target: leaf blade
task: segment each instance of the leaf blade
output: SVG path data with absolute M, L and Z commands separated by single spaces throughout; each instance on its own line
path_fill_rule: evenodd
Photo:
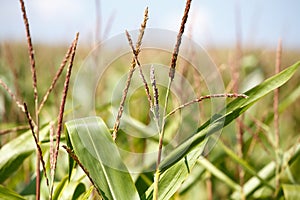
M 161 162 L 160 167 L 162 171 L 166 170 L 168 167 L 182 158 L 191 150 L 195 148 L 208 136 L 221 129 L 230 123 L 239 116 L 243 113 L 257 101 L 261 98 L 269 93 L 275 89 L 281 86 L 289 80 L 300 66 L 300 62 L 298 62 L 284 70 L 280 73 L 268 79 L 262 83 L 251 89 L 244 94 L 248 96 L 248 98 L 238 98 L 229 103 L 223 111 L 227 112 L 223 115 L 216 115 L 199 127 L 195 134 L 180 145 L 168 156 Z
M 67 131 L 76 155 L 85 168 L 87 169 L 97 188 L 104 199 L 140 199 L 132 179 L 128 171 L 121 158 L 116 145 L 113 141 L 108 128 L 100 117 L 89 117 L 87 118 L 73 120 L 66 123 Z
M 282 186 L 285 199 L 288 200 L 295 200 L 300 199 L 300 192 L 299 194 L 300 189 L 300 185 L 293 185 L 287 184 L 283 184 Z
M 15 192 L 11 190 L 10 189 L 5 187 L 2 185 L 0 185 L 0 196 L 2 200 L 24 200 L 26 199 Z
M 0 149 L 0 184 L 4 181 L 11 175 L 16 171 L 26 158 L 32 154 L 36 149 L 36 145 L 34 141 L 32 134 L 30 130 L 26 132 L 7 143 Z M 49 130 L 49 126 L 47 124 L 40 132 L 40 140 L 44 139 Z
M 180 145 L 165 158 L 161 163 L 159 167 L 162 173 L 160 182 L 162 182 L 164 178 L 164 173 L 168 173 L 170 171 L 177 171 L 178 175 L 180 172 L 182 176 L 187 174 L 181 172 L 185 169 L 176 169 L 177 162 L 182 160 L 185 156 L 191 155 L 196 150 L 202 151 L 205 145 L 205 141 L 210 135 L 226 126 L 243 113 L 249 108 L 257 101 L 275 89 L 281 86 L 289 80 L 294 74 L 300 66 L 300 61 L 298 62 L 260 84 L 245 93 L 248 97 L 247 99 L 242 98 L 238 98 L 229 103 L 223 111 L 226 114 L 222 115 L 216 115 L 199 127 L 195 134 Z M 180 185 L 184 179 L 184 176 L 176 182 L 168 185 L 167 187 L 163 188 L 160 187 L 160 190 L 170 190 L 174 186 L 178 187 L 179 183 Z M 148 200 L 151 198 L 153 187 L 150 187 L 145 194 Z M 159 194 L 164 192 L 160 191 L 159 190 Z

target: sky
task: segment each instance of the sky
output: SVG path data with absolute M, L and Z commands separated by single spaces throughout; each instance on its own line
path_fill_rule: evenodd
M 185 4 L 184 0 L 127 0 L 125 1 L 109 0 L 26 0 L 25 3 L 30 25 L 33 42 L 51 44 L 70 43 L 73 39 L 77 31 L 79 31 L 81 42 L 92 43 L 95 39 L 96 27 L 101 28 L 97 38 L 108 39 L 113 36 L 122 33 L 126 30 L 138 29 L 143 18 L 143 13 L 146 6 L 149 6 L 149 18 L 147 27 L 178 31 Z M 279 37 L 283 42 L 283 46 L 289 48 L 300 49 L 300 1 L 296 0 L 222 0 L 193 0 L 190 14 L 187 25 L 186 34 L 191 35 L 195 41 L 201 45 L 206 46 L 212 45 L 215 47 L 234 46 L 238 35 L 241 39 L 243 46 L 276 48 Z M 25 33 L 19 0 L 0 0 L 0 42 L 9 41 L 25 41 Z M 96 20 L 97 13 L 101 20 Z

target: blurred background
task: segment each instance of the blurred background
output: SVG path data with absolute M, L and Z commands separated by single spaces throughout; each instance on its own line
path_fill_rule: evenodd
M 148 27 L 165 29 L 177 31 L 179 27 L 179 22 L 183 13 L 185 1 L 173 0 L 167 0 L 163 1 L 155 0 L 134 0 L 122 1 L 112 0 L 108 1 L 94 0 L 89 1 L 75 0 L 32 0 L 25 2 L 27 10 L 34 42 L 54 44 L 69 43 L 72 39 L 75 32 L 79 31 L 81 35 L 81 42 L 89 44 L 112 36 L 123 32 L 127 29 L 130 30 L 138 28 L 143 15 L 143 10 L 147 5 L 149 8 L 149 16 Z M 234 0 L 220 1 L 216 0 L 198 1 L 196 0 L 192 2 L 191 14 L 188 23 L 189 30 L 185 33 L 192 35 L 194 40 L 205 47 L 212 46 L 217 48 L 234 46 L 236 40 L 239 38 L 243 46 L 250 47 L 276 48 L 278 38 L 282 38 L 284 47 L 294 49 L 299 49 L 300 45 L 300 27 L 299 14 L 300 2 L 296 0 L 267 0 L 263 1 L 259 0 L 245 1 Z M 0 0 L 0 42 L 7 41 L 24 41 L 25 37 L 25 33 L 21 15 L 19 1 L 16 0 L 12 1 Z

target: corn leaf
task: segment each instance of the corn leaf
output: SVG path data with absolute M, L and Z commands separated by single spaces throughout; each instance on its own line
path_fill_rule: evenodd
M 24 200 L 26 199 L 15 192 L 11 190 L 10 189 L 5 187 L 1 185 L 0 186 L 0 196 L 2 200 Z
M 245 93 L 249 98 L 237 98 L 227 105 L 221 113 L 226 113 L 222 115 L 217 114 L 211 119 L 209 120 L 200 127 L 198 129 L 193 136 L 188 139 L 171 152 L 161 163 L 159 167 L 162 173 L 161 178 L 159 184 L 159 199 L 167 199 L 172 196 L 175 192 L 172 188 L 179 188 L 188 173 L 182 173 L 189 171 L 187 166 L 192 166 L 196 163 L 195 155 L 196 157 L 195 151 L 199 151 L 198 156 L 202 153 L 207 137 L 226 126 L 243 113 L 256 102 L 263 97 L 277 88 L 281 86 L 289 80 L 297 70 L 300 66 L 300 62 L 298 62 L 284 70 L 278 74 L 266 80 L 262 83 L 251 89 Z M 166 185 L 160 184 L 166 179 L 170 179 L 169 175 L 177 177 L 177 181 L 170 182 L 170 184 Z M 151 199 L 153 191 L 153 187 L 151 187 L 145 192 L 146 199 Z M 182 160 L 185 160 L 186 165 L 181 165 L 182 167 L 178 169 L 178 163 L 182 163 Z M 172 193 L 169 192 L 167 197 L 164 191 L 171 191 L 172 189 Z
M 68 180 L 68 176 L 65 176 L 57 185 L 55 188 L 52 198 L 54 200 L 58 200 L 65 187 L 67 184 Z
M 300 192 L 299 194 L 300 189 L 300 185 L 295 185 L 283 184 L 282 189 L 283 187 L 284 196 L 286 200 L 296 200 L 300 199 Z
M 217 178 L 221 180 L 221 181 L 229 186 L 233 189 L 237 191 L 241 191 L 241 188 L 239 184 L 233 181 L 233 180 L 220 170 L 208 160 L 204 157 L 202 155 L 198 160 L 197 162 L 213 175 Z
M 7 143 L 0 149 L 0 184 L 4 181 L 14 173 L 15 173 L 17 169 L 21 166 L 24 160 L 34 152 L 35 152 L 36 148 L 36 143 L 35 145 L 34 139 L 32 135 L 31 130 L 30 130 L 26 132 Z M 49 126 L 45 126 L 40 132 L 40 140 L 44 139 L 49 130 Z
M 74 152 L 80 161 L 89 173 L 89 175 L 103 198 L 104 199 L 139 199 L 138 193 L 134 184 L 132 178 L 122 160 L 116 145 L 113 141 L 109 130 L 101 118 L 97 117 L 90 117 L 86 118 L 73 120 L 66 123 L 68 138 L 69 136 Z
M 283 158 L 283 162 L 287 165 L 292 165 L 295 160 L 299 157 L 300 153 L 300 144 L 296 144 L 293 146 L 285 152 L 284 151 Z M 257 173 L 259 177 L 260 177 L 265 181 L 272 180 L 270 179 L 275 178 L 275 175 L 276 165 L 275 161 L 272 161 L 266 165 Z M 248 180 L 244 185 L 244 195 L 247 197 L 254 193 L 263 183 L 262 181 L 255 176 L 254 176 Z M 240 195 L 236 192 L 235 191 L 231 196 L 232 199 L 238 199 Z M 284 166 L 282 167 L 286 167 L 288 166 Z

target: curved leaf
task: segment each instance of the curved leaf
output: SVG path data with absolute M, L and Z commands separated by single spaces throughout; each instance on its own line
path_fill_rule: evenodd
M 251 89 L 245 93 L 249 98 L 238 98 L 234 100 L 226 106 L 223 111 L 224 115 L 216 115 L 205 123 L 200 127 L 198 129 L 195 134 L 180 145 L 165 158 L 161 163 L 159 167 L 162 173 L 161 178 L 159 182 L 159 199 L 167 199 L 167 196 L 163 195 L 167 192 L 172 190 L 172 192 L 168 194 L 168 198 L 177 191 L 172 189 L 179 188 L 183 181 L 187 175 L 187 168 L 183 164 L 180 168 L 178 163 L 182 163 L 185 156 L 185 162 L 189 166 L 193 166 L 196 162 L 195 158 L 197 155 L 195 152 L 198 152 L 199 157 L 201 154 L 205 145 L 205 142 L 208 136 L 221 129 L 230 123 L 239 116 L 243 113 L 257 101 L 261 98 L 269 93 L 275 89 L 281 86 L 289 80 L 300 66 L 300 62 L 298 62 L 284 70 L 278 74 L 268 79 L 262 83 Z M 161 184 L 166 180 L 170 179 L 170 177 L 164 174 L 168 174 L 177 177 L 177 181 L 174 181 L 167 185 Z M 146 199 L 151 199 L 153 191 L 153 185 L 145 192 Z
M 300 156 L 300 144 L 297 143 L 289 149 L 283 153 L 283 160 L 285 164 L 291 166 L 296 159 Z M 272 161 L 266 165 L 257 173 L 259 177 L 263 178 L 265 182 L 266 181 L 270 180 L 275 177 L 276 165 L 275 161 Z M 254 176 L 248 180 L 244 185 L 244 193 L 246 197 L 250 196 L 253 193 L 263 184 L 261 180 Z M 237 199 L 239 198 L 239 194 L 235 191 L 231 196 L 232 199 Z M 286 170 L 284 170 L 280 173 L 282 173 Z
M 68 179 L 68 176 L 65 176 L 57 185 L 55 188 L 52 198 L 54 200 L 58 200 L 60 196 L 63 191 L 64 188 L 66 187 Z
M 169 155 L 162 161 L 159 168 L 163 171 L 167 169 L 186 155 L 187 155 L 189 151 L 199 146 L 206 137 L 221 129 L 230 123 L 239 116 L 243 113 L 258 100 L 272 91 L 277 88 L 281 86 L 289 80 L 300 66 L 300 62 L 297 63 L 284 70 L 280 73 L 268 79 L 262 83 L 251 89 L 244 94 L 248 96 L 248 98 L 238 98 L 229 103 L 224 110 L 227 113 L 223 115 L 216 115 L 205 123 L 200 127 L 198 129 L 195 134 L 180 145 Z
M 223 172 L 219 169 L 213 164 L 208 160 L 204 157 L 202 156 L 198 159 L 198 163 L 202 166 L 213 175 L 219 179 L 224 183 L 226 184 L 236 191 L 241 191 L 241 188 L 239 184 L 235 182 Z
M 130 175 L 120 156 L 117 146 L 113 141 L 109 130 L 103 121 L 100 117 L 90 117 L 86 118 L 73 120 L 66 123 L 67 130 L 73 149 L 79 160 L 87 170 L 96 187 L 104 199 L 139 199 L 138 193 Z
M 299 194 L 300 189 L 300 185 L 295 185 L 283 184 L 282 189 L 283 187 L 284 196 L 286 200 L 299 200 L 300 198 L 300 192 Z
M 16 172 L 16 171 L 26 158 L 32 154 L 36 149 L 36 145 L 34 141 L 34 139 L 32 135 L 31 130 L 30 130 L 15 138 L 3 146 L 0 150 L 0 183 L 1 183 L 6 180 L 9 176 Z M 40 140 L 44 139 L 49 130 L 49 126 L 45 126 L 40 132 Z
M 160 180 L 159 181 L 159 188 L 161 188 L 158 192 L 159 199 L 165 200 L 169 200 L 173 195 L 179 188 L 181 184 L 187 177 L 197 160 L 202 153 L 203 152 L 196 150 L 192 150 L 187 157 L 187 159 L 183 159 L 176 163 L 170 168 L 165 171 L 161 176 Z M 153 198 L 153 183 L 146 192 L 142 199 L 152 200 Z
M 89 199 L 89 196 L 90 198 L 92 191 L 93 193 L 94 187 L 95 186 L 91 186 L 88 190 L 87 188 L 87 191 L 82 194 L 78 197 L 78 200 L 85 200 Z
M 15 192 L 11 190 L 10 189 L 5 187 L 1 185 L 0 186 L 0 196 L 2 200 L 24 200 L 26 199 Z

